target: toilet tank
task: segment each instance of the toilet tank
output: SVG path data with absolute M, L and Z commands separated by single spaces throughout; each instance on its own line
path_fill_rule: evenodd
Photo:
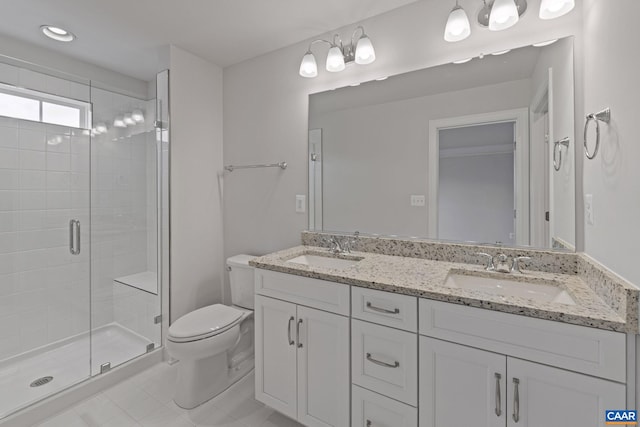
M 231 299 L 233 305 L 253 310 L 254 308 L 254 268 L 248 265 L 249 261 L 257 257 L 248 255 L 236 255 L 227 259 L 226 263 L 230 278 Z

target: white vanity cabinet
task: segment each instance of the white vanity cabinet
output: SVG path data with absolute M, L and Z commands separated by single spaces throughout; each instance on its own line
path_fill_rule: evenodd
M 447 427 L 454 424 L 493 427 L 595 427 L 603 425 L 605 409 L 626 409 L 625 363 L 625 338 L 623 334 L 535 319 L 427 300 L 420 300 L 420 402 L 420 427 Z M 576 372 L 547 365 L 553 362 Z
M 272 272 L 256 271 L 255 321 L 256 339 L 255 395 L 256 399 L 309 427 L 346 427 L 350 426 L 349 320 L 347 316 L 335 313 L 341 306 L 340 301 L 346 301 L 347 315 L 349 286 Z M 331 309 L 334 313 L 314 308 L 314 306 Z M 290 282 L 301 279 L 297 288 Z

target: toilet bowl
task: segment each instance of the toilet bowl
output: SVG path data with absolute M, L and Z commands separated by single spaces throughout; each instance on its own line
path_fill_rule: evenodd
M 166 343 L 169 356 L 180 361 L 177 366 L 178 375 L 174 399 L 175 403 L 182 408 L 191 409 L 213 398 L 243 377 L 253 369 L 254 358 L 253 349 L 253 270 L 247 262 L 254 257 L 244 255 L 228 258 L 227 265 L 230 272 L 233 306 L 215 304 L 198 309 L 181 317 L 170 326 Z

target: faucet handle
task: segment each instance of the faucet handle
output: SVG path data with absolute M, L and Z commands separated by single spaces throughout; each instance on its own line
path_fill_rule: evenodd
M 525 256 L 523 256 L 513 257 L 511 271 L 512 273 L 519 272 L 517 273 L 522 273 L 522 269 L 521 264 L 522 261 L 527 261 L 531 260 L 531 257 Z
M 493 256 L 487 253 L 481 252 L 476 252 L 474 255 L 482 257 L 486 259 L 486 263 L 485 270 L 490 271 L 496 270 L 495 269 L 494 260 Z

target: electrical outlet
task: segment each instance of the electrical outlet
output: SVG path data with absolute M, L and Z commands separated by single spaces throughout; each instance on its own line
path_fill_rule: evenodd
M 585 218 L 588 225 L 594 225 L 594 216 L 593 195 L 591 194 L 586 194 L 585 197 L 584 201 L 585 207 L 584 205 L 585 211 Z
M 411 195 L 410 200 L 410 205 L 414 207 L 421 207 L 425 206 L 425 196 L 423 195 Z
M 296 195 L 296 212 L 299 213 L 305 213 L 306 211 L 306 196 L 304 195 Z

